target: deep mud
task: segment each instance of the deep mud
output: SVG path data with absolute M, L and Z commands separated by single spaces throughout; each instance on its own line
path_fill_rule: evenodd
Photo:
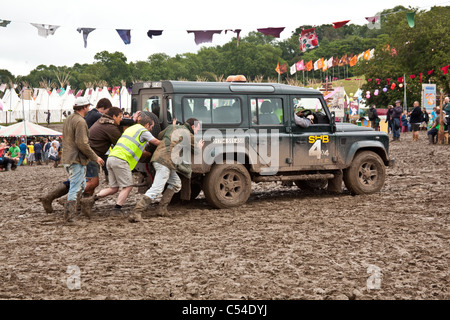
M 63 206 L 54 201 L 54 213 L 46 214 L 38 200 L 39 196 L 67 177 L 62 167 L 40 166 L 19 167 L 16 171 L 0 173 L 1 184 L 0 247 L 0 299 L 449 299 L 449 167 L 450 145 L 428 145 L 425 133 L 421 132 L 420 142 L 413 144 L 411 133 L 403 134 L 400 141 L 391 143 L 391 154 L 396 160 L 396 167 L 388 169 L 386 182 L 380 193 L 367 196 L 351 196 L 345 189 L 343 195 L 315 194 L 301 191 L 296 187 L 284 187 L 276 183 L 256 184 L 247 204 L 237 209 L 217 210 L 207 204 L 202 195 L 188 206 L 172 206 L 168 209 L 176 215 L 170 218 L 162 218 L 146 215 L 143 223 L 129 224 L 125 217 L 111 213 L 116 198 L 104 199 L 96 203 L 92 220 L 81 218 L 74 227 L 62 223 Z M 124 208 L 125 215 L 130 212 L 139 196 L 134 189 Z

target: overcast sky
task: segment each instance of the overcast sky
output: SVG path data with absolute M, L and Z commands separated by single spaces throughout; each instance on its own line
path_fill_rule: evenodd
M 289 38 L 297 27 L 304 25 L 320 25 L 349 19 L 350 23 L 362 25 L 367 22 L 364 17 L 373 16 L 385 9 L 390 9 L 398 5 L 417 7 L 427 10 L 434 5 L 444 6 L 450 5 L 450 1 L 440 0 L 350 0 L 325 0 L 317 1 L 283 0 L 273 1 L 233 0 L 223 1 L 201 0 L 188 1 L 184 0 L 142 1 L 88 0 L 68 1 L 44 0 L 23 0 L 19 1 L 1 1 L 0 19 L 13 21 L 6 27 L 0 27 L 0 69 L 9 70 L 14 76 L 26 75 L 39 65 L 72 66 L 76 63 L 93 63 L 95 54 L 105 50 L 112 53 L 118 51 L 125 54 L 129 62 L 133 61 L 146 60 L 151 54 L 163 52 L 171 56 L 188 52 L 196 53 L 203 46 L 222 45 L 230 41 L 236 34 L 228 32 L 214 35 L 212 44 L 195 45 L 193 34 L 185 30 L 211 30 L 242 29 L 241 38 L 258 28 L 286 27 L 281 34 L 280 41 Z M 47 24 L 60 26 L 54 33 L 46 38 L 38 36 L 38 29 L 29 23 Z M 131 29 L 131 44 L 125 45 L 115 29 Z M 80 27 L 97 28 L 88 35 L 87 48 L 84 48 L 83 37 L 76 29 Z M 148 29 L 157 30 L 164 30 L 162 35 L 150 39 L 147 35 Z

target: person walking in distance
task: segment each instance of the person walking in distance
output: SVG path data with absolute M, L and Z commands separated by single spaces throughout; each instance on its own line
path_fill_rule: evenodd
M 411 129 L 413 136 L 413 140 L 414 142 L 418 141 L 419 137 L 419 134 L 420 126 L 423 121 L 423 114 L 420 106 L 418 101 L 413 102 L 413 109 L 410 116 Z
M 75 101 L 73 108 L 74 112 L 65 120 L 63 128 L 63 138 L 62 143 L 64 147 L 62 158 L 62 162 L 69 175 L 70 186 L 65 207 L 64 218 L 65 222 L 72 222 L 76 210 L 77 196 L 81 194 L 85 188 L 86 182 L 86 167 L 90 160 L 96 161 L 99 165 L 103 166 L 104 162 L 92 149 L 89 144 L 89 134 L 88 127 L 84 118 L 89 111 L 90 102 L 84 97 L 78 97 Z
M 393 109 L 392 116 L 393 136 L 393 141 L 397 141 L 400 140 L 400 118 L 403 112 L 403 109 L 401 105 L 401 100 L 396 100 L 396 105 Z

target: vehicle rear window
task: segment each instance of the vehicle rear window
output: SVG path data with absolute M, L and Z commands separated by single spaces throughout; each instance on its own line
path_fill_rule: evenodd
M 182 99 L 182 104 L 184 120 L 191 118 L 196 118 L 204 124 L 238 124 L 242 122 L 242 108 L 240 99 L 236 98 L 206 97 L 199 97 L 187 98 L 188 97 Z

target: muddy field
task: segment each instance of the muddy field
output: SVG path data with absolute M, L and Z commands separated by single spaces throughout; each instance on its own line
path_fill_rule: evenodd
M 46 214 L 38 200 L 39 196 L 67 177 L 62 167 L 40 166 L 26 166 L 10 172 L 0 172 L 1 186 L 0 245 L 0 299 L 193 299 L 198 300 L 221 299 L 378 299 L 449 299 L 449 169 L 450 145 L 428 145 L 425 133 L 421 132 L 420 143 L 413 143 L 411 133 L 403 134 L 400 141 L 391 143 L 391 154 L 396 160 L 396 167 L 388 169 L 386 183 L 380 193 L 368 196 L 352 196 L 345 190 L 341 196 L 302 192 L 296 187 L 284 187 L 277 183 L 255 184 L 249 203 L 237 209 L 217 210 L 207 204 L 202 195 L 188 206 L 172 206 L 168 209 L 176 215 L 167 219 L 146 215 L 143 223 L 131 224 L 125 219 L 140 195 L 134 190 L 123 210 L 125 215 L 111 213 L 115 197 L 96 202 L 93 219 L 80 218 L 76 226 L 65 226 L 62 221 L 63 209 L 61 204 L 54 202 L 54 213 Z

